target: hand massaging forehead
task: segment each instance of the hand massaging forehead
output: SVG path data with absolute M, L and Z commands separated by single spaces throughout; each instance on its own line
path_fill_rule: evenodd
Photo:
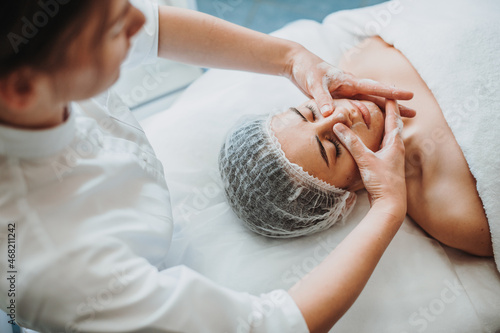
M 306 172 L 299 165 L 289 162 L 271 128 L 271 121 L 274 114 L 247 118 L 232 129 L 228 135 L 219 155 L 219 168 L 224 185 L 227 198 L 233 210 L 251 231 L 270 237 L 279 238 L 289 238 L 310 234 L 327 229 L 334 224 L 343 220 L 350 212 L 356 200 L 356 195 L 346 190 L 340 189 L 314 177 Z

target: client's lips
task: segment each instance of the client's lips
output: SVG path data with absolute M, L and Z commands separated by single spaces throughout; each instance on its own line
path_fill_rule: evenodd
M 356 100 L 351 100 L 350 102 L 356 106 L 359 110 L 363 117 L 364 121 L 368 128 L 370 128 L 371 120 L 371 116 L 370 112 L 363 102 L 361 102 Z

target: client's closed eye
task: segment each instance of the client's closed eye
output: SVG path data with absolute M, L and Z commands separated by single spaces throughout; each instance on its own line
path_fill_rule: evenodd
M 316 121 L 317 118 L 319 118 L 319 114 L 320 114 L 316 108 L 315 108 L 311 105 L 307 105 L 306 108 L 310 110 L 312 115 L 313 121 Z
M 294 107 L 290 107 L 290 110 L 297 114 L 299 116 L 305 121 L 310 122 L 315 122 L 319 117 L 320 112 L 313 107 L 314 106 L 308 105 L 305 107 L 311 111 L 311 113 L 312 121 L 308 120 L 304 114 L 296 108 Z
M 335 147 L 336 150 L 335 155 L 337 159 L 341 154 L 341 146 L 340 142 L 336 139 L 332 137 L 328 137 L 327 140 L 328 141 L 332 143 Z M 318 115 L 320 115 L 319 111 L 313 106 L 311 105 L 307 105 L 306 108 L 308 108 L 310 110 L 314 121 L 317 121 L 315 120 L 321 116 Z
M 335 153 L 334 155 L 336 160 L 340 156 L 342 151 L 340 142 L 334 137 L 332 132 L 332 137 L 327 137 L 326 140 L 330 142 L 334 145 L 335 149 Z M 320 154 L 322 158 L 325 162 L 328 168 L 330 165 L 328 158 L 326 150 L 319 137 L 316 134 L 316 140 L 318 144 Z M 320 113 L 314 106 L 310 105 L 306 105 L 306 108 L 310 110 L 313 121 L 314 122 L 320 117 Z M 292 107 L 289 109 L 300 117 L 306 122 L 310 122 L 303 113 L 296 108 Z
M 338 140 L 331 138 L 326 139 L 331 142 L 335 147 L 336 151 L 335 155 L 337 159 L 341 154 L 342 150 L 341 149 L 341 145 Z

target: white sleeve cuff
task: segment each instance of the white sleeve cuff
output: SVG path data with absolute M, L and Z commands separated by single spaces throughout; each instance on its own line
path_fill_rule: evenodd
M 263 333 L 271 332 L 292 333 L 309 333 L 307 325 L 299 309 L 294 301 L 286 291 L 282 290 L 275 290 L 269 293 L 260 295 L 260 297 L 254 299 L 252 303 L 252 311 L 245 320 L 244 322 L 239 321 L 242 326 L 250 332 Z
M 142 12 L 146 18 L 146 23 L 138 33 L 132 39 L 132 45 L 126 60 L 122 65 L 122 69 L 126 68 L 129 69 L 142 64 L 150 64 L 156 62 L 158 58 L 159 28 L 159 9 L 157 0 L 130 0 L 131 4 Z

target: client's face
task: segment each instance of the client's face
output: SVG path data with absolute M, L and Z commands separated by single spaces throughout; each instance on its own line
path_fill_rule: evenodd
M 289 161 L 299 165 L 310 174 L 336 187 L 355 191 L 363 188 L 358 167 L 349 152 L 341 143 L 333 132 L 333 126 L 337 123 L 342 123 L 349 127 L 364 143 L 367 147 L 373 151 L 379 150 L 384 130 L 384 116 L 378 106 L 370 101 L 343 100 L 336 100 L 340 103 L 333 114 L 326 118 L 321 115 L 314 100 L 309 101 L 296 108 L 290 108 L 285 112 L 275 116 L 272 120 L 271 127 L 281 145 L 282 149 Z

